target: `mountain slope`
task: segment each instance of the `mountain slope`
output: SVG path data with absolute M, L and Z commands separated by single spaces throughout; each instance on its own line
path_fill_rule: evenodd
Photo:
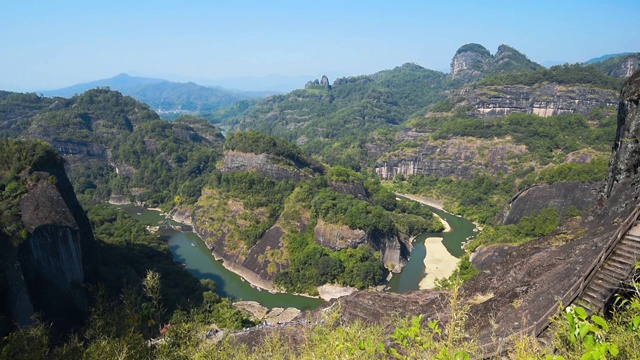
M 358 169 L 366 164 L 368 160 L 367 149 L 365 145 L 376 132 L 384 132 L 395 128 L 410 115 L 442 99 L 444 95 L 443 91 L 449 83 L 445 74 L 423 68 L 414 64 L 405 64 L 390 70 L 386 70 L 370 75 L 336 79 L 331 87 L 315 85 L 283 95 L 272 96 L 230 118 L 224 120 L 221 124 L 242 130 L 257 130 L 283 137 L 300 145 L 311 154 L 320 156 L 323 161 Z
M 0 136 L 6 137 L 40 139 L 49 142 L 68 162 L 69 175 L 79 193 L 90 191 L 96 196 L 107 198 L 111 195 L 131 196 L 152 206 L 172 202 L 176 195 L 180 195 L 186 200 L 196 201 L 208 173 L 213 171 L 216 160 L 220 157 L 223 138 L 219 131 L 203 119 L 192 117 L 182 117 L 173 122 L 162 121 L 148 106 L 117 92 L 104 89 L 94 89 L 69 99 L 58 98 L 52 99 L 19 95 L 7 96 L 0 104 L 9 120 L 0 117 Z M 17 114 L 22 114 L 17 120 L 13 117 Z

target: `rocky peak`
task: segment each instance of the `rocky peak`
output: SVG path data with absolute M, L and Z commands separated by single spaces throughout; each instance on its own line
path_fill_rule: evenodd
M 495 55 L 492 55 L 486 48 L 479 44 L 472 43 L 461 46 L 457 51 L 451 63 L 451 70 L 452 78 L 471 78 L 481 76 L 490 73 L 505 71 L 524 71 L 528 70 L 532 71 L 537 70 L 542 68 L 542 66 L 530 60 L 523 54 L 514 48 L 503 44 L 499 46 Z
M 331 89 L 331 85 L 330 85 L 328 77 L 325 75 L 323 75 L 321 79 L 320 84 L 322 86 L 326 89 L 329 90 Z
M 331 90 L 332 86 L 330 85 L 328 77 L 324 74 L 321 79 L 321 80 L 316 79 L 312 81 L 308 81 L 305 85 L 305 89 L 307 89 L 311 88 L 315 86 L 321 86 L 328 90 Z
M 493 58 L 488 50 L 480 44 L 471 43 L 462 46 L 457 51 L 451 62 L 451 70 L 452 78 L 469 78 L 484 74 L 487 70 L 493 61 Z

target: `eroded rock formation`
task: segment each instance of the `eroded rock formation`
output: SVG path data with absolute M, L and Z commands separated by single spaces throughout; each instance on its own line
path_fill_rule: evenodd
M 423 140 L 423 144 L 418 148 L 412 149 L 414 153 L 403 151 L 388 154 L 377 162 L 374 172 L 384 179 L 393 179 L 400 174 L 407 176 L 420 175 L 444 177 L 451 176 L 469 179 L 473 177 L 476 170 L 480 168 L 494 173 L 501 172 L 508 173 L 510 169 L 508 162 L 509 156 L 526 152 L 526 146 L 512 144 L 502 139 L 450 138 L 452 139 L 435 141 Z
M 451 98 L 465 98 L 460 102 L 455 107 L 472 106 L 470 115 L 480 118 L 494 118 L 503 116 L 513 113 L 533 114 L 544 117 L 566 114 L 589 114 L 595 107 L 617 106 L 617 96 L 615 91 L 582 86 L 567 86 L 550 83 L 535 87 L 521 85 L 501 86 L 479 86 L 462 88 L 453 94 Z
M 26 325 L 30 323 L 35 312 L 42 314 L 44 320 L 51 322 L 54 332 L 65 331 L 84 322 L 88 314 L 88 301 L 85 284 L 96 280 L 99 263 L 98 249 L 88 220 L 76 197 L 61 164 L 52 164 L 30 174 L 31 181 L 38 179 L 20 200 L 21 221 L 25 230 L 26 237 L 15 250 L 8 251 L 3 254 L 2 269 L 9 290 L 2 296 L 8 305 L 8 317 L 20 325 Z

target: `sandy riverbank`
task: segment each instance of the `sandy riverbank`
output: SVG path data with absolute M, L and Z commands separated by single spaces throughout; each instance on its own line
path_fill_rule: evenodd
M 444 211 L 442 202 L 440 202 L 434 199 L 426 197 L 399 193 L 395 194 L 428 206 L 439 209 Z M 441 217 L 434 213 L 433 215 L 437 217 L 441 221 L 445 228 L 444 232 L 450 232 L 451 228 L 447 221 Z
M 426 255 L 424 260 L 425 268 L 425 276 L 419 284 L 419 289 L 432 289 L 435 285 L 435 279 L 438 278 L 449 277 L 457 267 L 458 259 L 450 254 L 442 242 L 442 238 L 438 237 L 431 237 L 426 239 L 425 238 Z
M 438 215 L 434 213 L 433 215 L 437 217 L 441 222 L 443 225 L 445 229 L 441 232 L 451 232 L 451 228 L 448 222 L 444 219 Z
M 400 193 L 395 194 L 412 200 L 444 211 L 442 202 L 435 199 L 417 195 L 404 194 Z

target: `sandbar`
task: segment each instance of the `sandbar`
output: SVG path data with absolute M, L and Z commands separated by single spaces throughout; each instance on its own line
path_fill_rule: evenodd
M 451 228 L 447 221 L 438 215 L 434 213 L 432 214 L 439 219 L 443 225 L 445 229 L 441 232 L 450 232 L 451 230 Z
M 440 210 L 444 210 L 443 207 L 443 203 L 439 201 L 432 198 L 416 195 L 405 194 L 399 193 L 395 194 L 409 199 L 432 207 Z
M 435 279 L 438 278 L 449 277 L 457 267 L 458 259 L 450 254 L 442 242 L 442 237 L 430 237 L 425 239 L 426 255 L 424 259 L 425 269 L 425 275 L 419 284 L 419 289 L 432 289 L 435 285 Z

